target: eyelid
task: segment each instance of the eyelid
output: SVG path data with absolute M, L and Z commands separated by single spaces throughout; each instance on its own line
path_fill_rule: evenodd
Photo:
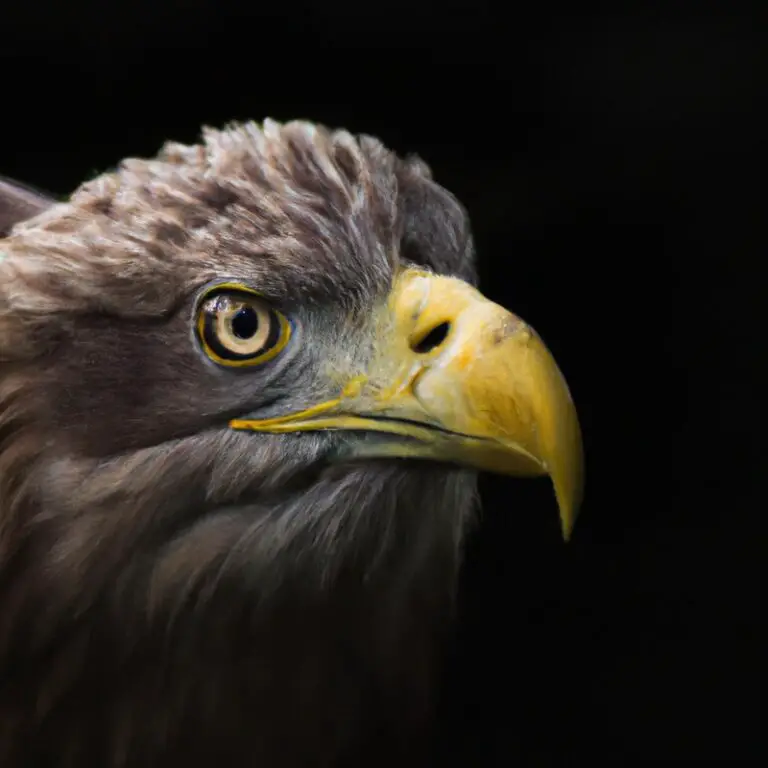
M 194 291 L 197 296 L 197 302 L 204 300 L 207 295 L 220 289 L 240 291 L 257 296 L 267 302 L 273 307 L 285 312 L 295 303 L 285 291 L 280 289 L 272 283 L 265 285 L 260 285 L 249 280 L 236 277 L 229 276 L 221 278 L 211 278 L 204 282 L 198 283 Z
M 219 282 L 211 284 L 201 292 L 201 301 L 204 301 L 214 293 L 230 291 L 235 291 L 245 293 L 256 296 L 268 303 L 272 302 L 262 293 L 252 288 L 246 284 L 235 281 L 227 281 L 225 282 Z

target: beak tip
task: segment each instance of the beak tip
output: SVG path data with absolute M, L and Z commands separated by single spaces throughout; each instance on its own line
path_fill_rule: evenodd
M 569 486 L 563 487 L 561 483 L 555 483 L 555 493 L 558 504 L 562 535 L 565 542 L 569 542 L 579 514 L 583 498 L 583 476 L 580 471 L 577 476 Z
M 568 543 L 571 539 L 572 534 L 574 526 L 574 520 L 561 516 L 561 530 L 563 539 L 565 543 Z

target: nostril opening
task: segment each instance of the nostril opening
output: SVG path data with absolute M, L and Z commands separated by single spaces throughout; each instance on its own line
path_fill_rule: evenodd
M 443 322 L 436 326 L 432 329 L 416 343 L 412 343 L 411 347 L 416 353 L 423 354 L 427 353 L 440 346 L 446 339 L 450 331 L 451 326 L 449 322 Z

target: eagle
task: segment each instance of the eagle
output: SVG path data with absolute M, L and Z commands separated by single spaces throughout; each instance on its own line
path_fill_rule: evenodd
M 266 121 L 203 129 L 199 144 L 166 143 L 153 159 L 126 159 L 59 202 L 6 180 L 0 186 L 0 761 L 3 768 L 152 768 L 156 767 L 365 768 L 426 765 L 439 675 L 438 660 L 452 624 L 462 543 L 477 510 L 477 472 L 551 477 L 566 539 L 583 498 L 583 455 L 578 417 L 565 380 L 543 341 L 527 323 L 479 293 L 468 214 L 418 157 L 401 157 L 376 138 L 303 121 Z

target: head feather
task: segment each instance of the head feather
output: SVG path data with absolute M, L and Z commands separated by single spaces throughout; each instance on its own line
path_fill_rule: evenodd
M 267 295 L 294 302 L 325 351 L 345 344 L 337 330 L 350 315 L 364 314 L 385 296 L 400 263 L 475 279 L 468 219 L 455 198 L 435 183 L 421 160 L 402 160 L 376 140 L 297 121 L 283 125 L 269 120 L 204 131 L 200 145 L 167 144 L 154 159 L 130 159 L 78 188 L 66 202 L 41 208 L 0 244 L 0 468 L 0 766 L 99 766 L 227 765 L 400 765 L 416 755 L 408 728 L 423 718 L 434 666 L 433 644 L 450 612 L 461 534 L 474 502 L 474 474 L 444 467 L 385 464 L 329 467 L 323 462 L 334 436 L 245 435 L 227 430 L 226 411 L 254 397 L 255 381 L 211 373 L 188 338 L 189 304 L 206 281 L 245 274 Z M 278 394 L 287 403 L 315 395 L 297 372 Z M 311 370 L 321 352 L 310 350 L 303 368 Z

